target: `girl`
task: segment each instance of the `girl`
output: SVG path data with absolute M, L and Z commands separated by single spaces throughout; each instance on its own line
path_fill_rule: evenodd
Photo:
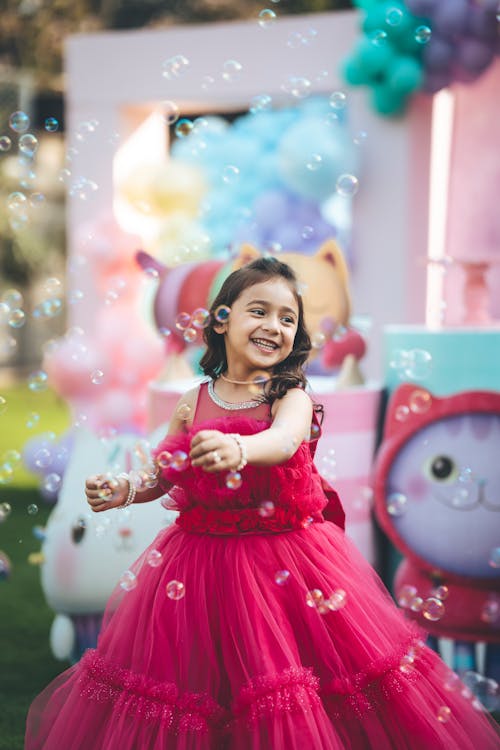
M 35 701 L 29 712 L 26 749 L 65 750 L 364 750 L 491 750 L 500 747 L 500 735 L 491 721 L 471 701 L 464 686 L 423 643 L 423 634 L 402 617 L 373 571 L 343 534 L 341 512 L 334 492 L 328 511 L 337 523 L 324 522 L 325 488 L 313 465 L 310 432 L 317 424 L 302 368 L 311 349 L 295 277 L 287 265 L 272 259 L 261 259 L 229 275 L 214 303 L 205 336 L 207 349 L 200 363 L 209 380 L 183 397 L 170 425 L 169 434 L 154 452 L 158 486 L 147 476 L 139 489 L 122 476 L 113 487 L 102 475 L 86 481 L 86 495 L 95 513 L 156 498 L 169 490 L 170 500 L 180 512 L 175 525 L 162 531 L 133 567 L 134 587 L 118 588 L 109 603 L 97 649 L 87 651 L 80 662 L 55 680 Z

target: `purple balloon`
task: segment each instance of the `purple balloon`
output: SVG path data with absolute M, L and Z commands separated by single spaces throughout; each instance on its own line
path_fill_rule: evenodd
M 432 29 L 447 37 L 452 37 L 456 35 L 460 35 L 466 31 L 469 6 L 467 0 L 439 0 L 435 8 L 432 21 Z
M 416 16 L 432 16 L 435 8 L 439 0 L 406 0 L 405 4 L 411 13 Z
M 422 58 L 423 64 L 426 71 L 431 73 L 444 72 L 448 71 L 454 56 L 454 48 L 452 43 L 448 40 L 438 35 L 433 34 L 429 42 L 423 49 Z
M 457 49 L 457 60 L 467 74 L 474 77 L 480 75 L 489 65 L 492 61 L 495 55 L 495 50 L 493 46 L 479 40 L 469 38 L 461 41 Z
M 496 16 L 497 12 L 497 0 L 490 0 L 489 4 L 486 0 L 483 4 L 475 6 L 469 9 L 469 14 L 467 27 L 469 32 L 480 40 L 487 41 L 495 43 L 498 38 L 498 24 Z
M 452 76 L 451 71 L 428 71 L 425 76 L 423 86 L 423 90 L 428 93 L 433 94 L 448 86 L 452 80 Z
M 254 207 L 254 214 L 257 225 L 264 230 L 284 221 L 288 215 L 289 209 L 289 202 L 286 193 L 282 191 L 267 191 L 261 195 L 255 200 Z

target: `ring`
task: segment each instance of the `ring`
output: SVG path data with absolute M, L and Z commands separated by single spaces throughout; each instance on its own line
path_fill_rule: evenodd
M 211 455 L 214 463 L 218 464 L 222 460 L 220 455 L 219 455 L 217 451 L 212 451 Z

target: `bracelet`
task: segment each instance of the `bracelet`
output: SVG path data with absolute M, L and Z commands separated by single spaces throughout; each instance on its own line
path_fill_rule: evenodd
M 246 466 L 248 462 L 247 457 L 247 453 L 246 448 L 241 438 L 241 435 L 237 433 L 229 433 L 229 437 L 234 439 L 239 449 L 240 453 L 240 460 L 234 471 L 240 471 Z
M 129 488 L 127 496 L 125 500 L 121 505 L 116 507 L 121 509 L 126 508 L 134 502 L 137 491 L 135 487 L 131 481 L 129 474 L 125 473 L 121 473 L 116 477 L 119 479 L 126 479 L 129 484 Z

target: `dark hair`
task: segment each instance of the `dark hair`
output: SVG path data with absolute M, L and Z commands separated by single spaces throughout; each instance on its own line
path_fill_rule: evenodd
M 298 323 L 292 351 L 287 358 L 277 365 L 265 389 L 265 400 L 269 402 L 282 398 L 290 388 L 305 387 L 306 381 L 303 369 L 311 350 L 311 340 L 305 326 L 303 305 L 294 271 L 286 264 L 273 257 L 262 257 L 231 273 L 226 279 L 211 306 L 209 324 L 204 330 L 203 335 L 207 348 L 200 361 L 200 366 L 204 374 L 215 379 L 227 369 L 227 362 L 224 338 L 213 329 L 216 324 L 215 311 L 222 305 L 230 307 L 247 287 L 276 278 L 283 278 L 290 286 L 298 305 Z

